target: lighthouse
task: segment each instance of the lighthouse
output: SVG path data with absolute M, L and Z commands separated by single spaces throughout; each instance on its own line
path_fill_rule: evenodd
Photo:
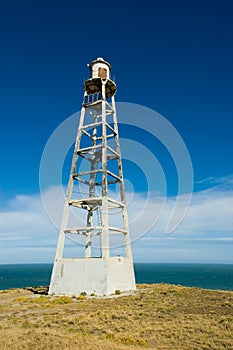
M 84 292 L 88 295 L 93 294 L 101 296 L 113 294 L 117 291 L 130 291 L 136 289 L 129 229 L 124 184 L 115 99 L 116 85 L 111 76 L 111 65 L 100 56 L 88 65 L 90 70 L 90 78 L 84 82 L 84 95 L 72 160 L 71 168 L 58 240 L 49 290 L 49 294 L 60 295 L 78 295 Z M 64 256 L 64 248 L 67 239 L 78 236 L 83 236 L 83 255 L 68 257 Z M 119 237 L 121 244 L 119 249 L 120 255 L 114 248 L 117 244 Z M 81 226 L 79 220 L 75 223 L 75 218 L 83 217 Z M 80 191 L 75 191 L 77 185 Z M 98 241 L 98 255 L 96 247 Z M 72 215 L 74 220 L 69 220 Z

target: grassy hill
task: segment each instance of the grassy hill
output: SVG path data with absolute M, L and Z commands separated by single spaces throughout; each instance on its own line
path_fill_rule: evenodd
M 168 349 L 187 350 L 215 349 L 228 350 L 233 349 L 233 292 L 223 291 L 215 291 L 164 284 L 155 284 L 153 285 L 137 285 L 137 291 L 130 295 L 121 295 L 111 298 L 102 298 L 81 296 L 76 298 L 58 297 L 36 294 L 26 289 L 14 289 L 6 291 L 0 291 L 0 349 L 21 350 L 68 349 L 89 350 L 124 350 L 149 349 L 164 350 Z

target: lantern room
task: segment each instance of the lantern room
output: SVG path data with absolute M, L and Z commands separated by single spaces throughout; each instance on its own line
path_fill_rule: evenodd
M 82 104 L 86 106 L 94 103 L 101 102 L 103 97 L 103 93 L 102 89 L 104 84 L 105 90 L 104 94 L 106 98 L 111 98 L 116 92 L 116 84 L 111 79 L 111 65 L 101 57 L 99 57 L 88 65 L 90 69 L 90 78 L 84 82 L 84 89 L 86 94 L 84 98 L 84 103 Z
M 92 62 L 88 65 L 90 69 L 90 78 L 97 78 L 106 79 L 110 79 L 111 67 L 109 63 L 105 61 L 104 60 L 103 58 L 99 57 L 94 61 Z

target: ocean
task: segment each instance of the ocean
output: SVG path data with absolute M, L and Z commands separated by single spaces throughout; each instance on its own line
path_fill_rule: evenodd
M 166 283 L 194 287 L 198 287 L 208 289 L 229 290 L 233 290 L 233 265 L 217 264 L 204 264 L 152 263 L 135 263 L 134 266 L 135 270 L 136 282 L 140 284 L 145 283 L 151 284 L 154 283 Z M 4 290 L 12 288 L 19 288 L 33 286 L 48 286 L 49 284 L 52 268 L 52 264 L 22 264 L 20 265 L 0 265 L 0 290 Z

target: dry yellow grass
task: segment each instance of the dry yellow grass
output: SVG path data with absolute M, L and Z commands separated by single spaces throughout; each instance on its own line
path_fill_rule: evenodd
M 9 349 L 13 350 L 62 349 L 97 350 L 101 349 L 118 350 L 149 349 L 164 350 L 169 349 L 176 350 L 227 350 L 233 349 L 233 292 L 221 291 L 214 291 L 162 284 L 154 285 L 138 285 L 137 291 L 129 296 L 120 295 L 114 298 L 83 297 L 79 298 L 57 297 L 36 295 L 27 290 L 19 289 L 0 292 L 0 350 Z

